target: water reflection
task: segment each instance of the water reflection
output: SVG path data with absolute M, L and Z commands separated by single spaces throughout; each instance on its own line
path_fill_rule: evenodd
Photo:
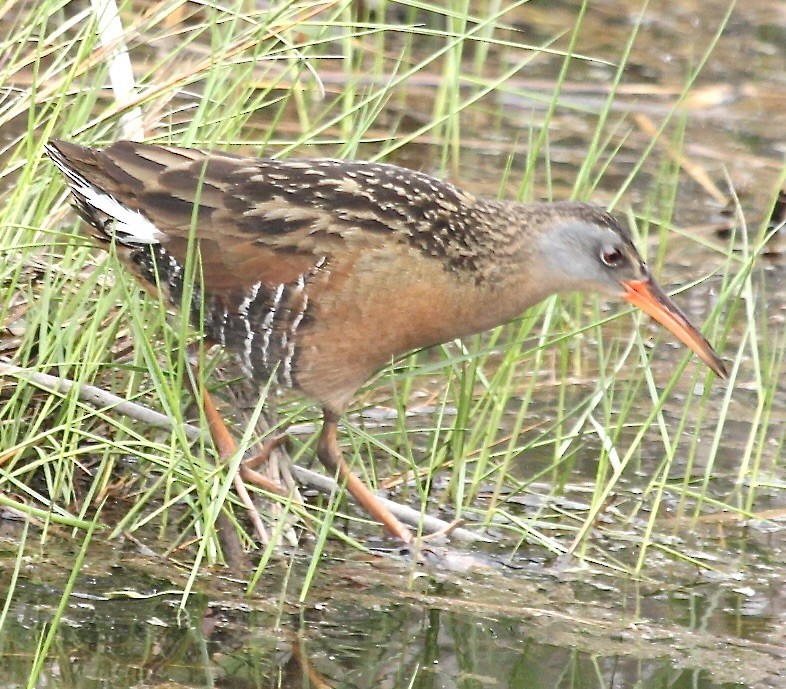
M 104 552 L 111 565 L 101 573 L 80 577 L 43 668 L 39 686 L 72 688 L 176 685 L 194 687 L 434 687 L 628 688 L 764 686 L 785 667 L 773 625 L 782 629 L 781 582 L 769 585 L 732 577 L 700 578 L 691 585 L 681 584 L 655 587 L 587 571 L 572 575 L 548 573 L 545 569 L 463 576 L 417 569 L 402 561 L 357 556 L 356 560 L 326 560 L 305 606 L 291 604 L 306 566 L 306 555 L 272 568 L 263 590 L 244 600 L 241 587 L 217 571 L 201 581 L 206 588 L 192 595 L 182 611 L 176 582 L 152 573 L 162 568 L 140 559 L 126 559 L 111 549 Z M 0 639 L 5 687 L 26 682 L 37 645 L 60 599 L 64 575 L 55 557 L 32 566 L 18 581 Z

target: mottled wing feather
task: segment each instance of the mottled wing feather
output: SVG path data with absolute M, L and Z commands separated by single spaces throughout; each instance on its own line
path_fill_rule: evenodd
M 103 241 L 116 240 L 119 255 L 143 283 L 159 286 L 172 304 L 181 304 L 189 243 L 195 239 L 199 252 L 191 310 L 192 319 L 201 321 L 208 336 L 236 351 L 247 375 L 264 383 L 272 374 L 280 383 L 303 387 L 297 380 L 305 365 L 301 359 L 301 343 L 309 361 L 327 359 L 322 340 L 311 326 L 320 318 L 341 329 L 346 318 L 354 318 L 359 299 L 369 308 L 387 312 L 388 281 L 369 295 L 354 272 L 357 260 L 395 273 L 395 261 L 412 253 L 423 260 L 436 255 L 446 274 L 477 261 L 484 237 L 476 237 L 476 198 L 429 176 L 388 165 L 351 161 L 246 159 L 221 153 L 120 141 L 101 151 L 54 141 L 47 150 L 72 187 L 77 208 Z M 390 351 L 384 348 L 352 363 L 353 374 L 334 370 L 329 376 L 310 365 L 307 393 L 323 401 L 334 398 L 345 400 L 363 379 L 402 347 L 417 346 L 398 333 Z M 368 318 L 350 327 L 356 331 Z
M 237 193 L 238 180 L 251 174 L 248 161 L 222 154 L 207 156 L 203 151 L 143 145 L 132 142 L 119 142 L 101 152 L 62 142 L 55 142 L 55 146 L 74 171 L 123 205 L 142 214 L 164 234 L 159 243 L 181 264 L 185 264 L 192 225 L 200 245 L 201 267 L 205 283 L 212 292 L 235 288 L 242 290 L 261 279 L 268 284 L 278 284 L 294 280 L 311 266 L 319 257 L 291 246 L 266 247 L 260 239 L 266 229 L 259 220 L 254 228 L 243 216 L 253 210 L 253 200 Z

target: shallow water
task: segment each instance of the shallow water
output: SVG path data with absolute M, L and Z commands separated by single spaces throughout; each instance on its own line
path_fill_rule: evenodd
M 768 485 L 757 490 L 753 511 L 773 510 L 767 519 L 728 521 L 667 491 L 661 510 L 660 550 L 650 548 L 640 581 L 620 573 L 637 561 L 636 541 L 620 524 L 598 534 L 593 545 L 604 554 L 604 566 L 571 562 L 564 568 L 540 546 L 493 545 L 476 548 L 481 565 L 465 572 L 412 564 L 404 558 L 365 556 L 332 542 L 304 603 L 297 603 L 310 547 L 273 561 L 251 597 L 226 570 L 204 570 L 184 608 L 179 606 L 188 571 L 144 552 L 131 541 L 92 544 L 43 669 L 39 686 L 60 687 L 435 687 L 649 688 L 786 687 L 786 610 L 782 604 L 786 567 L 782 516 L 786 478 L 779 461 L 784 429 L 783 403 L 776 400 L 767 425 L 753 425 L 758 391 L 744 370 L 733 397 L 707 495 L 725 500 L 736 494 L 738 461 L 754 430 Z M 764 216 L 782 168 L 786 133 L 786 12 L 778 0 L 756 0 L 739 4 L 685 107 L 686 151 L 727 194 L 726 177 L 740 190 L 742 207 L 752 226 Z M 669 111 L 690 67 L 695 65 L 725 13 L 720 3 L 651 2 L 626 73 L 626 82 L 612 112 L 620 117 L 629 110 L 657 119 Z M 453 180 L 478 193 L 497 193 L 499 175 L 514 150 L 513 166 L 522 165 L 526 148 L 515 137 L 540 116 L 562 60 L 543 56 L 511 80 L 511 87 L 487 102 L 463 127 L 462 167 L 448 172 Z M 48 536 L 44 549 L 35 545 L 40 534 L 31 527 L 0 635 L 0 688 L 24 685 L 39 642 L 60 600 L 76 554 L 67 534 Z M 552 121 L 553 197 L 567 197 L 591 133 L 590 121 L 601 107 L 613 65 L 578 62 L 567 77 L 564 104 Z M 721 210 L 705 189 L 683 173 L 674 220 L 690 236 L 670 238 L 669 251 L 657 268 L 664 282 L 686 283 L 709 273 L 723 262 L 720 254 L 697 243 L 725 245 L 713 229 Z M 614 62 L 628 37 L 638 9 L 626 2 L 592 2 L 576 50 Z M 534 44 L 571 27 L 577 14 L 573 3 L 530 2 L 512 12 L 508 19 Z M 757 265 L 754 282 L 768 309 L 762 317 L 776 343 L 784 334 L 783 259 L 776 255 Z M 651 139 L 644 128 L 626 126 L 615 161 L 592 196 L 602 204 L 610 199 Z M 574 461 L 565 499 L 587 500 L 584 489 L 595 477 L 599 440 L 586 439 Z M 9 518 L 0 537 L 0 589 L 5 599 L 23 531 Z M 656 463 L 663 448 L 655 439 L 645 442 L 642 460 L 619 485 L 633 494 L 648 482 L 649 462 Z M 701 323 L 721 277 L 708 278 L 678 300 Z M 627 205 L 643 204 L 664 157 L 651 157 L 624 198 Z M 437 167 L 434 150 L 421 142 L 397 152 L 396 161 L 418 167 Z M 552 421 L 559 392 L 543 384 L 529 414 Z M 656 377 L 669 372 L 682 353 L 661 339 L 653 358 Z M 663 413 L 675 425 L 695 377 L 686 374 Z M 551 462 L 551 450 L 533 452 L 515 470 L 523 480 Z M 723 388 L 717 385 L 709 394 L 705 413 L 711 420 L 722 404 Z M 430 83 L 412 88 L 407 103 L 429 102 Z M 701 447 L 696 466 L 681 465 L 692 479 L 701 477 Z M 727 346 L 733 350 L 742 334 L 732 331 Z M 591 381 L 576 381 L 577 400 Z M 526 518 L 531 507 L 522 499 L 519 516 Z M 634 431 L 626 429 L 619 440 L 622 446 Z M 494 54 L 501 67 L 509 57 Z M 656 256 L 657 241 L 647 244 Z
M 519 568 L 456 574 L 411 567 L 403 561 L 336 552 L 327 554 L 305 604 L 295 603 L 307 555 L 294 555 L 272 563 L 254 597 L 243 599 L 235 582 L 222 571 L 205 572 L 183 610 L 178 593 L 187 576 L 146 557 L 96 544 L 71 596 L 55 644 L 44 666 L 47 686 L 77 687 L 168 686 L 319 686 L 318 677 L 332 686 L 361 687 L 633 687 L 693 687 L 778 686 L 784 663 L 781 598 L 783 561 L 755 551 L 745 537 L 736 562 L 717 563 L 717 573 L 676 572 L 672 562 L 663 561 L 669 573 L 663 581 L 634 582 L 587 568 L 571 572 L 547 571 L 534 561 L 517 563 Z M 48 546 L 46 556 L 31 556 L 25 561 L 1 638 L 6 687 L 25 680 L 35 644 L 60 599 L 72 554 Z

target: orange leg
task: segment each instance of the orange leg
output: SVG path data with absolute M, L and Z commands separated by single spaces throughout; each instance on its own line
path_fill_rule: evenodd
M 318 443 L 318 456 L 322 464 L 345 484 L 349 492 L 360 505 L 392 534 L 407 545 L 415 541 L 412 532 L 390 512 L 364 483 L 352 473 L 342 456 L 337 440 L 339 414 L 325 408 L 323 411 L 324 421 Z M 277 436 L 265 442 L 261 452 L 250 460 L 250 464 L 242 463 L 234 485 L 246 507 L 261 536 L 264 529 L 243 484 L 244 480 L 255 484 L 271 492 L 283 495 L 287 494 L 283 488 L 257 472 L 255 468 L 265 461 L 272 450 L 284 441 L 285 436 Z M 236 452 L 237 447 L 211 397 L 204 387 L 200 391 L 209 430 L 220 458 L 225 461 Z
M 248 469 L 255 469 L 267 463 L 272 452 L 281 445 L 287 444 L 288 436 L 283 433 L 266 438 L 263 442 L 259 452 L 255 455 L 244 461 L 244 467 Z
M 324 421 L 318 444 L 318 456 L 323 465 L 336 476 L 339 481 L 345 483 L 347 490 L 355 499 L 373 518 L 384 526 L 389 532 L 406 544 L 412 543 L 414 539 L 412 532 L 391 513 L 362 481 L 352 473 L 342 456 L 341 450 L 338 444 L 337 435 L 339 415 L 326 407 L 323 411 Z
M 201 393 L 205 414 L 208 424 L 208 428 L 220 458 L 224 461 L 233 455 L 237 449 L 237 445 L 232 437 L 207 390 L 203 387 Z M 266 460 L 270 452 L 281 443 L 284 436 L 278 436 L 274 438 L 266 440 L 260 452 L 248 461 L 253 464 L 241 463 L 239 472 L 242 478 L 255 484 L 270 492 L 280 495 L 287 495 L 287 491 L 275 482 L 253 470 Z

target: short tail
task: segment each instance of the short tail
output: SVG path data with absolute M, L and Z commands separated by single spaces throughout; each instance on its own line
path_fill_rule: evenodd
M 101 177 L 101 151 L 61 141 L 53 140 L 45 145 L 45 151 L 65 178 L 71 190 L 75 208 L 81 217 L 100 234 L 96 238 L 109 241 L 114 238 L 121 243 L 131 246 L 159 243 L 164 235 L 141 211 L 132 208 L 116 199 L 97 182 Z

